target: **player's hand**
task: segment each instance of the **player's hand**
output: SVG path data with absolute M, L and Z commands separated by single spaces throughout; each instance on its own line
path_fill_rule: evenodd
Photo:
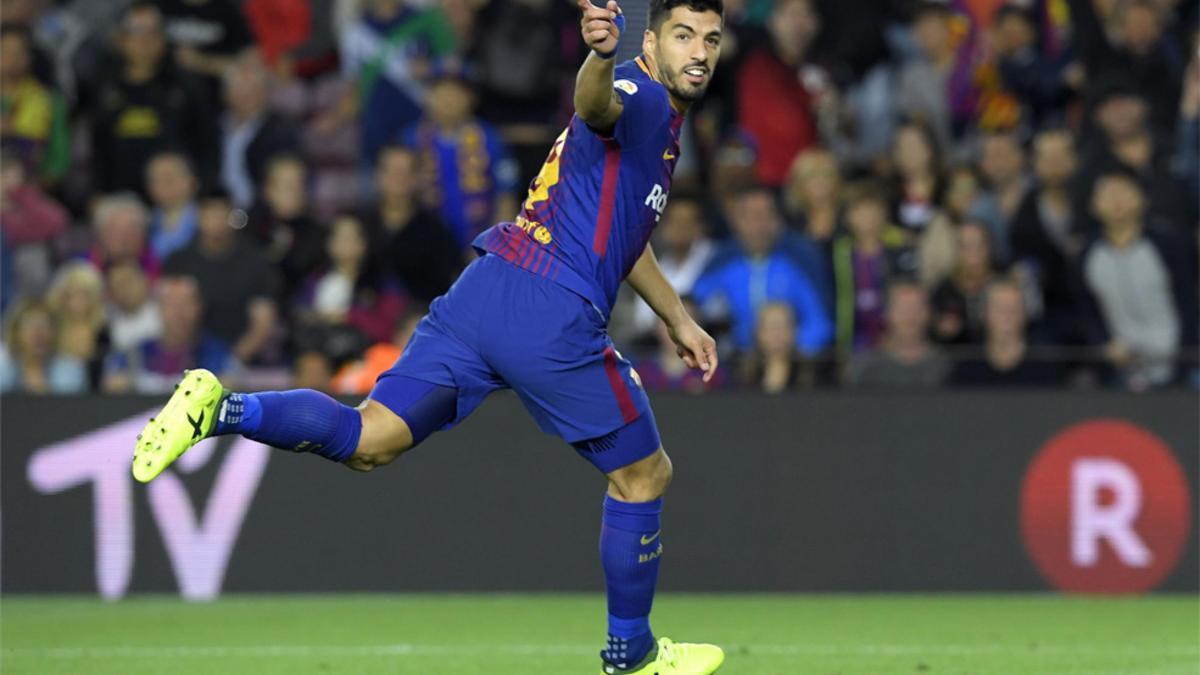
M 606 7 L 597 7 L 589 0 L 577 0 L 577 4 L 582 11 L 581 24 L 582 35 L 585 43 L 590 48 L 603 56 L 609 56 L 616 50 L 620 35 L 620 30 L 616 22 L 617 16 L 621 14 L 621 10 L 616 0 L 608 0 Z
M 716 372 L 718 359 L 715 340 L 694 321 L 689 317 L 683 325 L 669 327 L 669 333 L 672 340 L 675 344 L 677 353 L 687 366 L 705 372 L 702 379 L 705 383 L 709 382 Z

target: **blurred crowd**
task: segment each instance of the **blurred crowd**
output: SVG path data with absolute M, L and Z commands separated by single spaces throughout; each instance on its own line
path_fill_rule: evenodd
M 707 97 L 690 112 L 674 186 L 653 243 L 665 273 L 721 344 L 722 368 L 709 384 L 685 369 L 659 320 L 630 292 L 619 300 L 609 331 L 650 390 L 756 389 L 771 392 L 818 387 L 1057 386 L 1146 389 L 1197 385 L 1197 245 L 1200 226 L 1200 72 L 1195 1 L 1165 0 L 727 0 L 722 59 Z M 168 391 L 184 368 L 205 366 L 242 387 L 309 387 L 361 395 L 398 356 L 427 307 L 475 255 L 468 244 L 482 228 L 514 218 L 524 191 L 571 112 L 572 77 L 585 56 L 572 0 L 5 0 L 0 11 L 0 200 L 1 392 L 59 393 Z M 636 54 L 644 5 L 629 3 L 630 27 L 621 54 Z

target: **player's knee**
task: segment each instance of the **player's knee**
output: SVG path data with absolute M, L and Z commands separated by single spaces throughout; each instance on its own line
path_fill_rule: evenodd
M 668 455 L 660 448 L 656 453 L 627 467 L 619 470 L 610 475 L 610 481 L 618 498 L 630 502 L 646 502 L 655 500 L 664 495 L 673 477 L 673 465 Z
M 412 447 L 412 436 L 404 420 L 377 402 L 367 401 L 358 407 L 362 418 L 362 429 L 359 442 L 354 453 L 345 463 L 347 467 L 355 471 L 368 472 L 392 462 L 401 454 Z
M 660 497 L 665 494 L 673 478 L 673 465 L 671 460 L 665 451 L 660 450 L 657 454 L 660 460 L 655 463 L 654 472 L 647 488 L 656 493 L 655 498 Z

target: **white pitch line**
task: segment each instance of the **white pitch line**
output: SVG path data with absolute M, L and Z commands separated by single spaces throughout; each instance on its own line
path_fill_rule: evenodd
M 283 658 L 346 657 L 426 657 L 469 654 L 476 655 L 590 655 L 597 652 L 595 645 L 543 644 L 446 645 L 399 643 L 395 644 L 348 646 L 344 645 L 245 645 L 47 647 L 3 648 L 0 653 L 4 658 L 29 657 L 64 660 L 104 658 L 206 658 L 239 657 Z M 1200 646 L 1194 646 L 1046 645 L 1027 646 L 1008 644 L 922 645 L 889 644 L 839 645 L 797 643 L 793 644 L 740 644 L 723 645 L 731 655 L 766 656 L 923 656 L 966 657 L 990 655 L 1037 656 L 1102 655 L 1106 656 L 1200 658 Z

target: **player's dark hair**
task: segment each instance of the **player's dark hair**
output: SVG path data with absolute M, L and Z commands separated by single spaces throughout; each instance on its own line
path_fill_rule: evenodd
M 723 17 L 724 0 L 650 0 L 648 11 L 648 28 L 657 33 L 663 23 L 672 10 L 678 7 L 683 7 L 696 12 L 703 12 L 712 11 Z

